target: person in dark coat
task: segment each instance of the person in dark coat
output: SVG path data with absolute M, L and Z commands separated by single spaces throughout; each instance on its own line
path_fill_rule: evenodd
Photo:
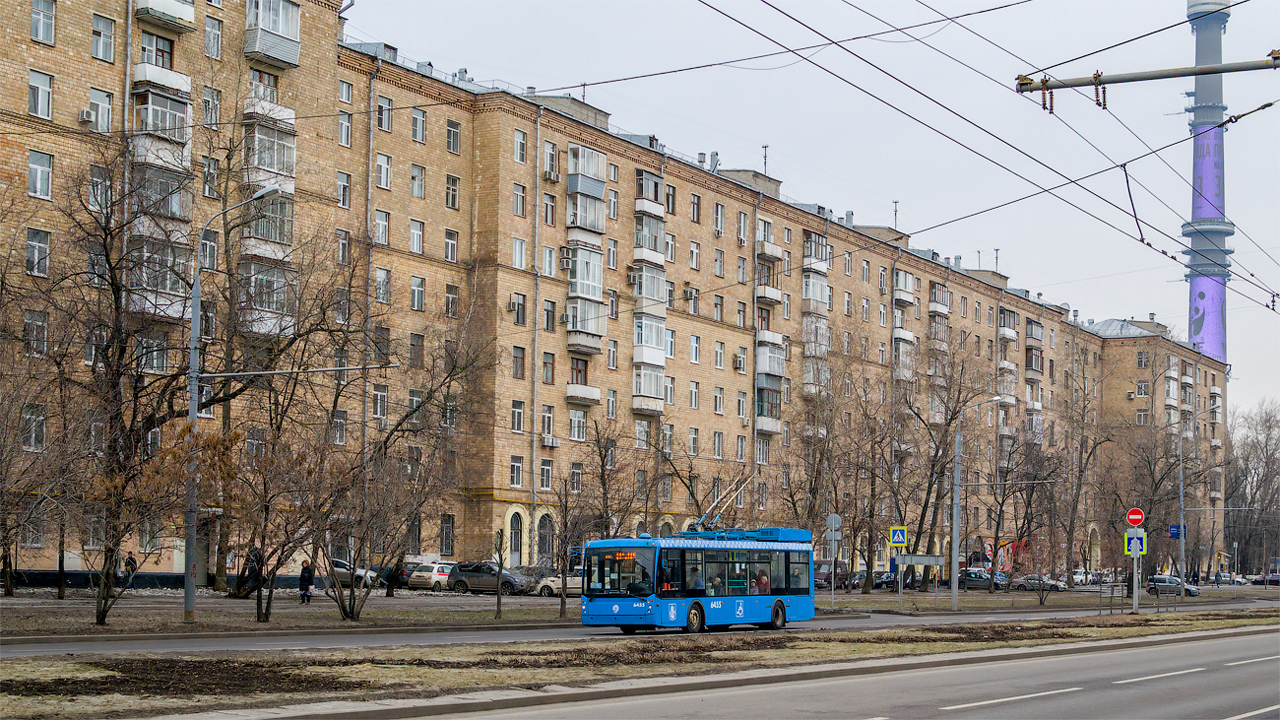
M 300 600 L 301 604 L 310 604 L 314 582 L 314 571 L 308 560 L 303 560 L 299 581 L 300 585 Z

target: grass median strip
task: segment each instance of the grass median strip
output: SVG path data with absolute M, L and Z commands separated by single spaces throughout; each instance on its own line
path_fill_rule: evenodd
M 0 664 L 0 716 L 18 718 L 102 718 L 345 699 L 420 698 L 502 688 L 540 689 L 550 685 L 577 686 L 630 678 L 701 675 L 747 669 L 795 667 L 825 663 L 1136 636 L 1280 623 L 1280 613 L 1272 609 L 1171 615 L 1111 616 L 981 624 L 952 624 L 881 631 L 813 631 L 643 635 L 625 639 L 415 647 L 95 656 L 9 659 Z

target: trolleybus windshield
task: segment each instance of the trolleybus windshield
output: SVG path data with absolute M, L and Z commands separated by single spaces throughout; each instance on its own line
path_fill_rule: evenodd
M 654 573 L 655 549 L 650 547 L 610 548 L 592 549 L 587 552 L 584 592 L 588 597 L 622 596 L 647 597 L 654 593 Z

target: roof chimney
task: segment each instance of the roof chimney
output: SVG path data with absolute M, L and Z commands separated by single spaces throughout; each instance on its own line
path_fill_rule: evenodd
M 961 256 L 957 253 L 954 258 L 955 262 L 954 261 L 954 266 L 957 270 L 961 268 Z
M 698 164 L 701 166 L 705 164 L 707 157 L 705 152 L 699 152 L 698 155 Z
M 853 227 L 853 220 L 854 214 L 852 210 L 847 210 L 845 214 L 845 221 L 843 224 L 847 227 Z
M 1149 314 L 1149 321 L 1154 322 L 1156 321 L 1156 313 L 1152 312 L 1150 313 Z
M 536 86 L 527 86 L 526 90 L 526 94 L 531 96 L 536 94 Z

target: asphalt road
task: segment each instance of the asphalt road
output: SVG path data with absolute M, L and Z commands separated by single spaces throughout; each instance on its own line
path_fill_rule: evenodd
M 984 719 L 1021 718 L 1078 720 L 1082 718 L 1243 720 L 1280 718 L 1280 637 L 1279 633 L 1240 638 L 1212 639 L 1146 648 L 882 674 L 868 676 L 672 694 L 484 713 L 485 720 L 524 718 L 589 719 L 734 718 L 841 718 L 891 720 L 902 718 Z M 453 717 L 478 717 L 473 713 Z
M 118 654 L 139 652 L 160 653 L 181 653 L 210 651 L 341 648 L 399 646 L 432 646 L 465 643 L 490 643 L 577 639 L 612 639 L 621 637 L 616 628 L 576 627 L 564 628 L 493 630 L 489 631 L 403 632 L 297 635 L 278 637 L 242 637 L 71 641 L 0 646 L 0 658 L 74 654 Z M 819 630 L 826 629 L 875 628 L 953 623 L 985 623 L 1095 615 L 1097 610 L 1074 609 L 1051 612 L 1001 613 L 977 613 L 960 616 L 907 616 L 887 614 L 872 614 L 868 617 L 821 616 L 813 621 L 790 623 L 791 628 Z M 1270 607 L 1270 603 L 1249 603 L 1235 607 Z M 570 618 L 576 617 L 576 607 L 570 606 Z M 751 628 L 743 632 L 758 632 Z

